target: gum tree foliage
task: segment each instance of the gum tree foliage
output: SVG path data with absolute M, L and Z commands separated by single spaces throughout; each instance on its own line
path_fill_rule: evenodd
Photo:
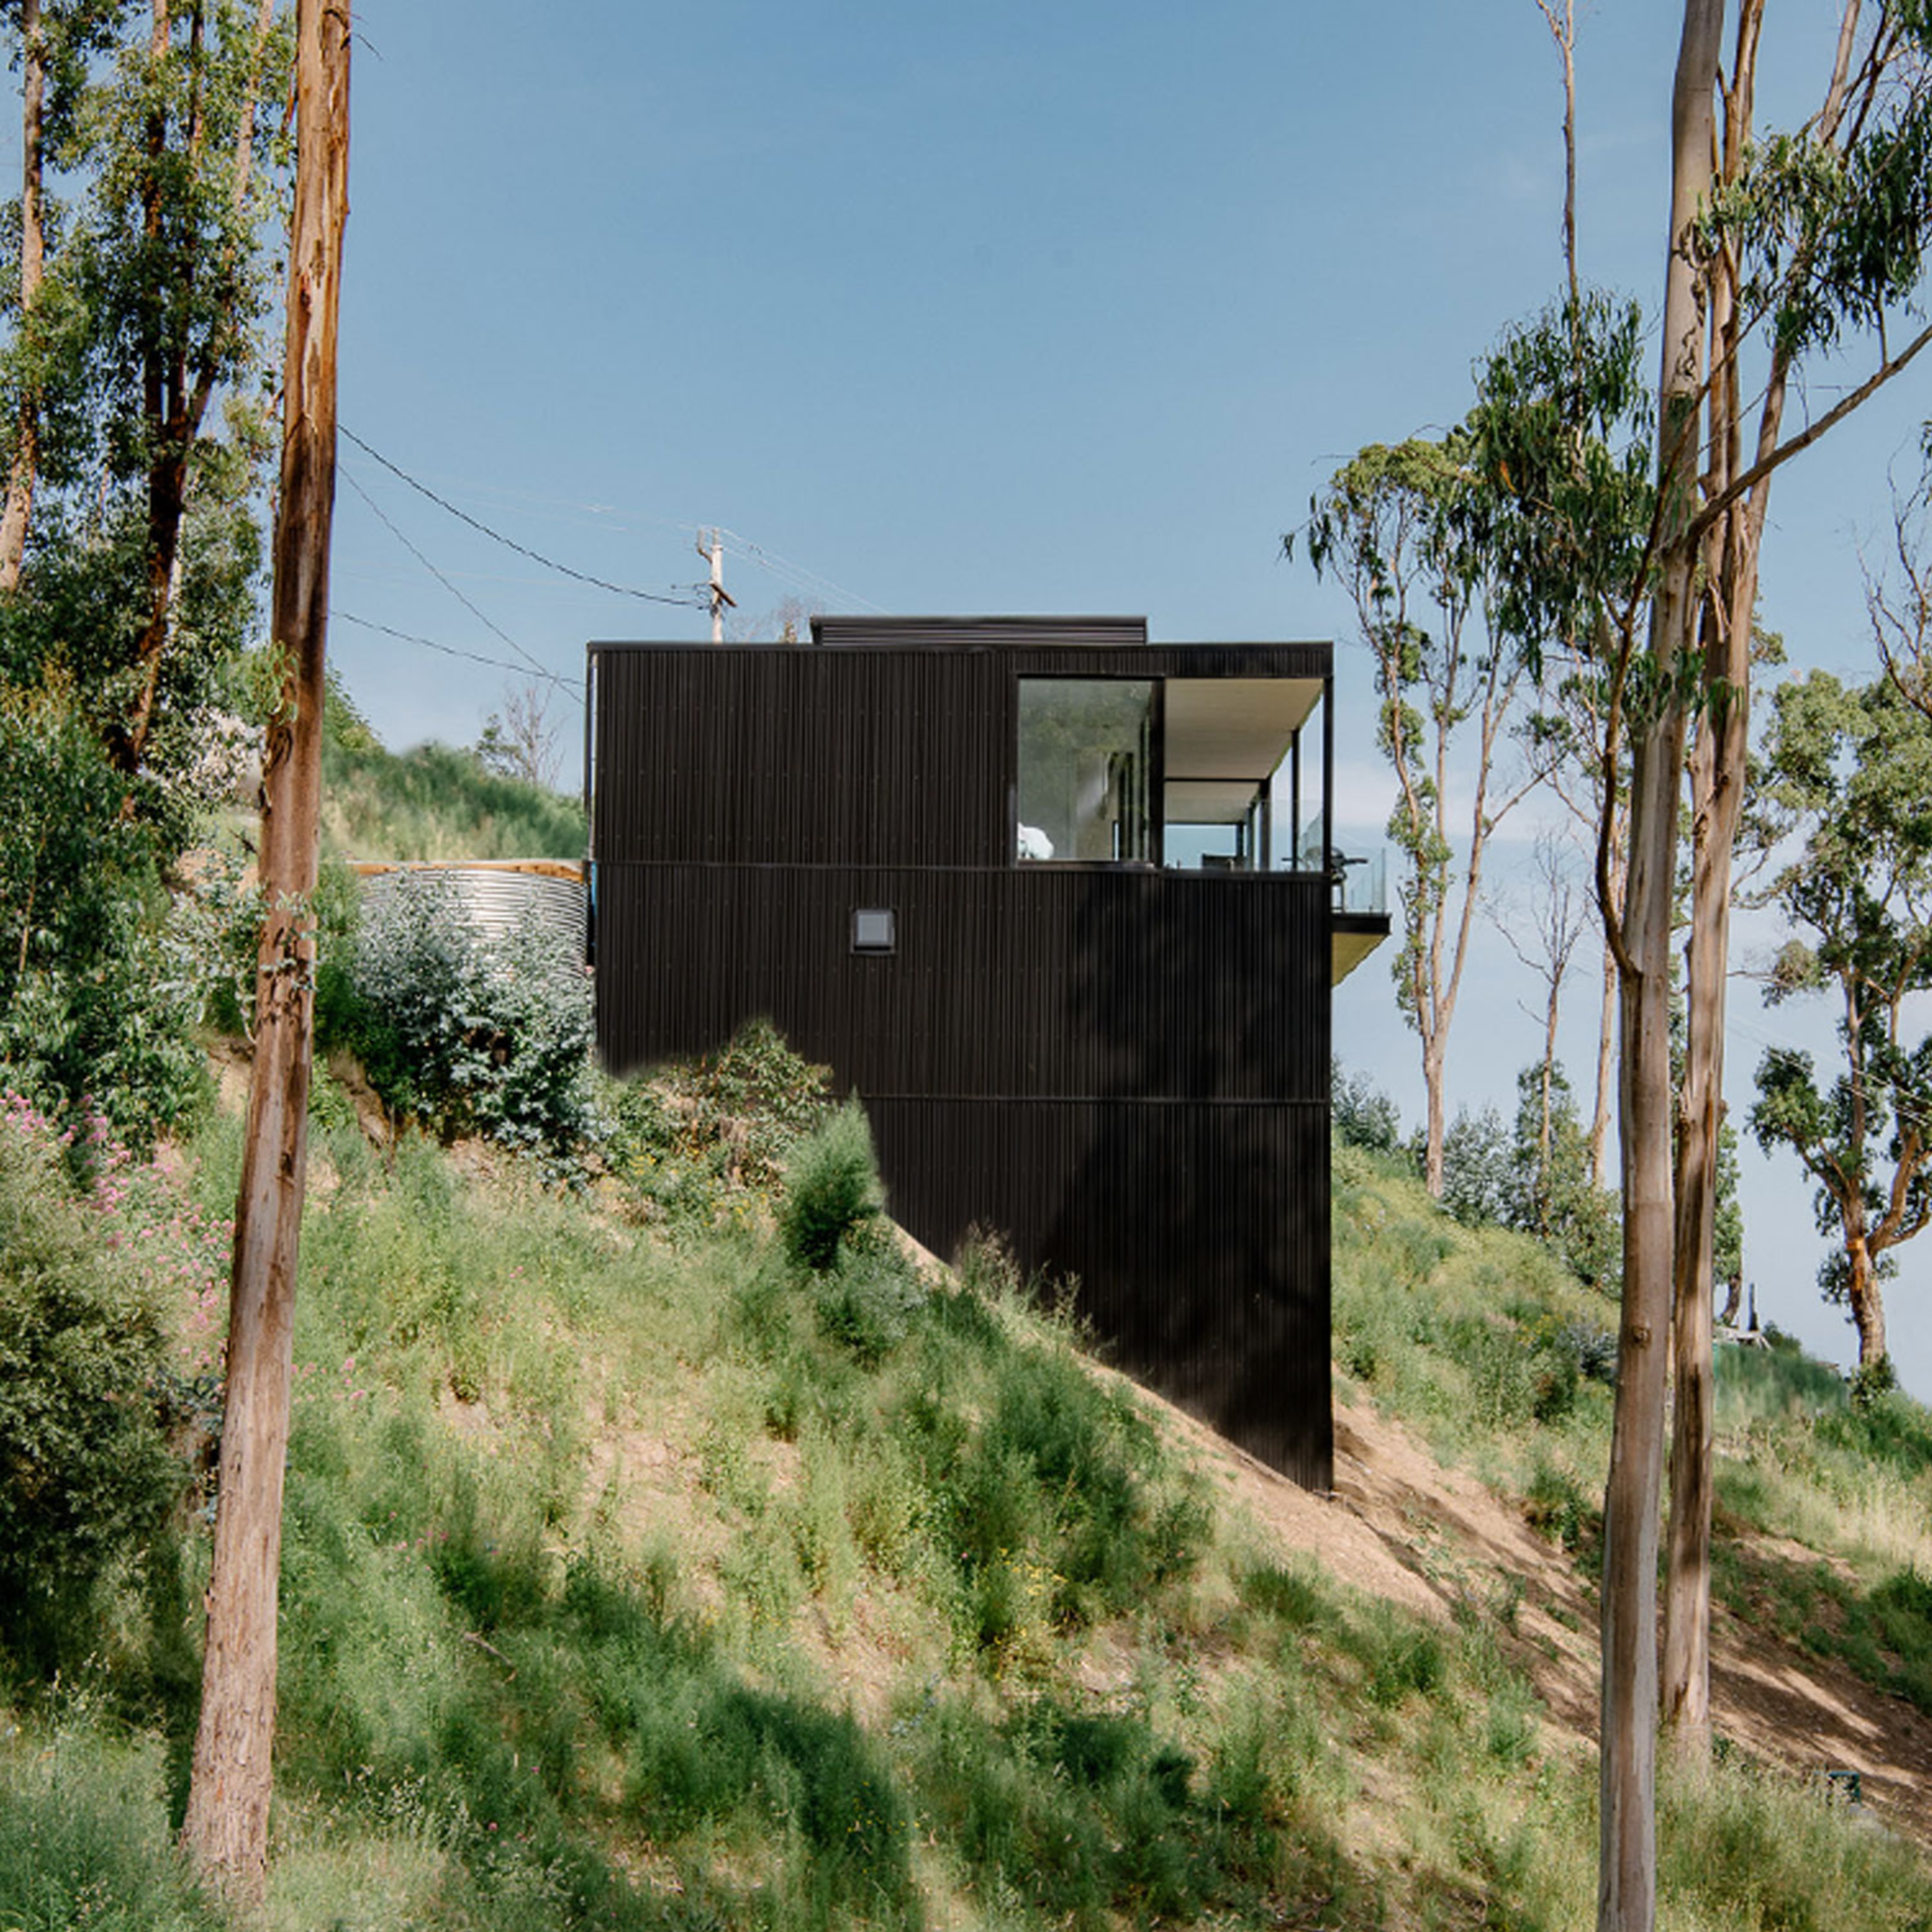
M 1334 571 L 1346 586 L 1376 669 L 1378 746 L 1394 772 L 1398 794 L 1387 830 L 1401 855 L 1402 941 L 1391 966 L 1402 1017 L 1419 1036 L 1425 1095 L 1424 1176 L 1431 1195 L 1442 1196 L 1448 1042 L 1472 937 L 1489 838 L 1527 789 L 1522 783 L 1498 797 L 1492 789 L 1497 754 L 1522 676 L 1522 664 L 1488 622 L 1486 556 L 1467 536 L 1475 509 L 1466 435 L 1459 430 L 1438 442 L 1420 438 L 1361 449 L 1312 500 L 1304 537 L 1316 574 Z M 1468 788 L 1467 821 L 1462 822 L 1454 794 Z
M 287 44 L 269 7 L 219 0 L 149 0 L 149 4 L 46 7 L 41 20 L 64 51 L 47 116 L 49 152 L 63 196 L 46 196 L 48 253 L 39 294 L 24 306 L 17 274 L 5 292 L 12 468 L 28 453 L 38 463 L 16 587 L 0 610 L 0 664 L 16 683 L 58 668 L 74 680 L 123 776 L 162 778 L 190 759 L 196 714 L 223 693 L 236 656 L 254 631 L 260 545 L 254 502 L 261 461 L 272 446 L 260 328 L 273 303 L 261 235 L 278 193 Z M 25 452 L 18 424 L 31 403 L 40 426 Z
M 1528 321 L 1510 328 L 1477 368 L 1478 398 L 1468 418 L 1474 469 L 1487 484 L 1473 538 L 1494 560 L 1498 622 L 1534 671 L 1534 699 L 1519 728 L 1531 765 L 1570 815 L 1586 845 L 1597 902 L 1621 901 L 1628 843 L 1628 750 L 1614 724 L 1610 639 L 1636 615 L 1630 598 L 1642 594 L 1644 546 L 1655 507 L 1651 454 L 1654 397 L 1642 368 L 1642 316 L 1636 304 L 1574 285 L 1569 294 Z M 1614 1073 L 1617 968 L 1606 940 L 1590 1144 L 1592 1180 L 1604 1183 Z
M 1838 1006 L 1839 1066 L 1822 1076 L 1809 1054 L 1773 1048 L 1760 1062 L 1750 1126 L 1762 1147 L 1794 1152 L 1814 1180 L 1818 1230 L 1835 1244 L 1819 1273 L 1826 1300 L 1845 1304 L 1858 1330 L 1861 1368 L 1874 1369 L 1887 1358 L 1882 1279 L 1896 1270 L 1895 1250 L 1932 1220 L 1932 1040 L 1914 996 L 1932 989 L 1932 722 L 1888 680 L 1850 688 L 1826 673 L 1780 689 L 1761 790 L 1770 826 L 1802 842 L 1766 896 L 1796 934 L 1778 956 L 1765 998 L 1770 1004 L 1809 994 L 1832 997 Z
M 172 868 L 232 782 L 245 752 L 242 656 L 259 627 L 258 460 L 266 448 L 256 326 L 267 310 L 261 226 L 274 198 L 285 43 L 269 7 L 225 0 L 20 0 L 0 10 L 22 80 L 23 191 L 7 211 L 8 256 L 0 266 L 0 434 L 8 484 L 0 526 L 0 718 L 8 737 L 0 1003 L 0 1056 L 50 1102 L 71 1105 L 90 1093 L 137 1139 L 174 1116 L 194 1088 L 186 1024 L 195 1007 L 164 961 Z
M 1675 1732 L 1694 1752 L 1708 1748 L 1708 1562 L 1712 1396 L 1710 1338 L 1732 851 L 1744 784 L 1753 619 L 1770 483 L 1778 470 L 1898 376 L 1932 338 L 1900 314 L 1919 283 L 1932 208 L 1928 128 L 1932 128 L 1932 20 L 1925 0 L 1844 1 L 1814 115 L 1798 130 L 1765 138 L 1754 126 L 1763 0 L 1684 0 L 1668 135 L 1671 172 L 1651 512 L 1640 520 L 1621 513 L 1641 474 L 1616 454 L 1600 463 L 1573 400 L 1589 392 L 1580 327 L 1527 338 L 1522 391 L 1477 434 L 1473 462 L 1502 502 L 1516 502 L 1521 548 L 1501 547 L 1496 604 L 1509 626 L 1550 637 L 1584 640 L 1601 681 L 1598 898 L 1618 977 L 1620 1164 L 1624 1198 L 1623 1322 L 1606 1522 L 1599 1932 L 1649 1932 L 1655 1920 L 1654 1759 L 1658 1702 L 1656 1586 L 1669 1372 L 1677 1382 L 1663 1702 Z M 1690 847 L 1687 1024 L 1681 1092 L 1672 1083 L 1670 1016 L 1681 823 Z M 1785 407 L 1810 357 L 1863 355 L 1836 400 L 1790 428 Z M 1618 814 L 1627 813 L 1622 876 L 1610 864 Z M 1572 263 L 1572 293 L 1556 313 L 1582 321 Z
M 1459 1112 L 1446 1135 L 1443 1205 L 1464 1225 L 1492 1224 L 1514 1228 L 1540 1239 L 1585 1283 L 1614 1293 L 1617 1285 L 1617 1215 L 1615 1197 L 1593 1184 L 1589 1176 L 1588 1142 L 1568 1081 L 1562 1068 L 1532 1063 L 1519 1072 L 1515 1118 L 1508 1123 L 1495 1108 Z

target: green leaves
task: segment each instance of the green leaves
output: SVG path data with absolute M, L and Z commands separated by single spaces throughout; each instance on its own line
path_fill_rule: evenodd
M 1750 1125 L 1761 1147 L 1794 1150 L 1816 1180 L 1820 1230 L 1842 1244 L 1820 1273 L 1828 1295 L 1843 1292 L 1846 1251 L 1856 1239 L 1874 1257 L 1918 1232 L 1932 1212 L 1932 1034 L 1910 1037 L 1915 995 L 1932 987 L 1932 723 L 1886 680 L 1852 688 L 1825 673 L 1780 686 L 1758 787 L 1760 837 L 1801 842 L 1767 896 L 1798 932 L 1774 961 L 1766 996 L 1768 1004 L 1813 991 L 1833 990 L 1840 1002 L 1840 1067 L 1826 1082 L 1808 1054 L 1774 1048 L 1760 1064 Z

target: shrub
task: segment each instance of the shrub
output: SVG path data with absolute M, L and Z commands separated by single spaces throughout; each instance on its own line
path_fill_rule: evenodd
M 1401 1144 L 1400 1112 L 1394 1100 L 1376 1087 L 1366 1074 L 1347 1076 L 1338 1058 L 1333 1064 L 1331 1088 L 1331 1119 L 1334 1136 L 1345 1144 L 1382 1155 L 1394 1155 Z
M 502 940 L 484 940 L 468 925 L 447 880 L 432 874 L 406 874 L 364 911 L 351 971 L 354 1004 L 345 1028 L 384 1103 L 448 1136 L 474 1131 L 514 1148 L 562 1154 L 593 1136 L 599 1123 L 591 1100 L 590 1052 L 593 1027 L 590 988 L 572 944 L 527 918 Z
M 605 1082 L 602 1149 L 610 1168 L 646 1206 L 646 1212 L 690 1225 L 709 1226 L 731 1196 L 777 1192 L 798 1139 L 820 1120 L 827 1106 L 824 1072 L 792 1051 L 768 1021 L 753 1020 L 718 1054 L 664 1068 L 646 1080 Z
M 200 964 L 184 946 L 170 944 L 154 828 L 122 810 L 130 782 L 112 770 L 74 692 L 56 683 L 28 692 L 0 684 L 0 1064 L 9 1068 L 9 1084 L 56 1108 L 76 1108 L 90 1096 L 123 1135 L 145 1144 L 195 1105 L 206 1077 L 190 1030 L 200 1000 Z
M 1847 1390 L 1852 1407 L 1860 1412 L 1870 1412 L 1885 1396 L 1897 1388 L 1897 1377 L 1891 1358 L 1887 1354 L 1870 1363 L 1862 1364 L 1850 1379 Z
M 8 1096 L 0 1118 L 0 1638 L 44 1670 L 87 1636 L 88 1611 L 105 1576 L 119 1560 L 138 1557 L 154 1539 L 184 1486 L 184 1468 L 170 1453 L 158 1413 L 157 1396 L 170 1377 L 166 1339 L 154 1297 L 140 1292 L 129 1268 L 116 1267 L 86 1210 L 74 1198 L 51 1126 L 16 1096 Z
M 870 1133 L 862 1110 L 855 1100 L 849 1101 L 799 1145 L 789 1168 L 788 1193 L 779 1213 L 779 1232 L 785 1253 L 795 1264 L 821 1274 L 835 1267 L 842 1247 L 884 1212 L 884 1197 L 877 1172 Z
M 876 1366 L 905 1336 L 911 1318 L 926 1298 L 920 1277 L 889 1232 L 880 1232 L 870 1238 L 842 1242 L 833 1266 L 818 1279 L 817 1310 L 819 1327 L 827 1338 L 842 1346 L 866 1366 Z
M 1496 1108 L 1486 1107 L 1477 1114 L 1460 1110 L 1446 1131 L 1444 1141 L 1442 1205 L 1458 1221 L 1470 1227 L 1486 1222 L 1510 1225 L 1519 1180 L 1515 1151 L 1509 1134 Z

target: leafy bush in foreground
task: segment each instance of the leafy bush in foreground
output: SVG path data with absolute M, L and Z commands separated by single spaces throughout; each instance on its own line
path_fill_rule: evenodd
M 824 1071 L 796 1054 L 767 1020 L 750 1022 L 722 1050 L 640 1077 L 604 1084 L 602 1148 L 608 1166 L 623 1189 L 626 1204 L 647 1220 L 668 1222 L 689 1231 L 707 1228 L 736 1210 L 740 1218 L 754 1217 L 782 1190 L 788 1164 L 799 1139 L 820 1121 L 828 1106 Z
M 98 1585 L 116 1562 L 140 1557 L 157 1534 L 184 1486 L 184 1472 L 164 1437 L 157 1401 L 171 1370 L 158 1300 L 142 1292 L 131 1268 L 117 1266 L 86 1209 L 73 1197 L 58 1140 L 47 1122 L 16 1095 L 0 1106 L 0 1641 L 44 1672 L 76 1644 L 85 1646 Z
M 448 881 L 434 874 L 405 874 L 363 911 L 350 977 L 353 999 L 340 1024 L 385 1104 L 446 1136 L 475 1131 L 510 1148 L 562 1155 L 596 1132 L 590 1061 L 593 1026 L 591 989 L 573 945 L 529 919 L 500 941 L 481 937 L 467 922 Z
M 842 1249 L 883 1213 L 884 1204 L 868 1126 L 856 1100 L 848 1102 L 799 1147 L 790 1166 L 787 1195 L 779 1213 L 779 1233 L 785 1252 L 794 1264 L 822 1273 L 833 1268 Z
M 131 782 L 111 769 L 77 697 L 58 682 L 25 691 L 0 680 L 0 1059 L 10 1086 L 59 1110 L 77 1109 L 85 1100 L 106 1113 L 122 1134 L 146 1144 L 190 1110 L 206 1078 L 190 1029 L 200 999 L 196 963 L 170 943 L 157 863 L 166 842 L 138 815 L 123 812 Z

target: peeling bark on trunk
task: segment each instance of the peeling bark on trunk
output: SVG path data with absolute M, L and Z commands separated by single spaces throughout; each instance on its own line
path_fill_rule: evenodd
M 290 243 L 280 492 L 274 545 L 273 638 L 287 658 L 282 702 L 269 730 L 260 869 L 266 911 L 258 958 L 257 1027 L 236 1237 L 222 1450 L 201 1709 L 182 1842 L 200 1871 L 236 1904 L 258 1903 L 264 1892 L 277 1666 L 277 1616 L 283 1487 L 289 1427 L 292 1304 L 305 1172 L 307 1102 L 311 1055 L 314 931 L 309 904 L 316 879 L 329 544 L 334 486 L 337 321 L 348 162 L 349 0 L 298 0 L 298 164 Z
M 1871 1368 L 1888 1354 L 1885 1312 L 1874 1256 L 1862 1237 L 1848 1240 L 1848 1301 L 1859 1340 L 1859 1367 Z
M 1618 1004 L 1618 968 L 1614 955 L 1606 947 L 1603 964 L 1602 994 L 1594 1094 L 1589 1142 L 1589 1168 L 1592 1186 L 1600 1189 L 1606 1185 L 1608 1136 L 1616 1082 L 1616 1048 Z
M 1610 1470 L 1606 1492 L 1600 1756 L 1599 1932 L 1653 1932 L 1655 1920 L 1654 1768 L 1657 1718 L 1657 1570 L 1673 1250 L 1672 1088 L 1669 1035 L 1670 928 L 1684 716 L 1674 686 L 1696 620 L 1694 559 L 1684 536 L 1694 507 L 1703 336 L 1696 283 L 1684 242 L 1712 177 L 1714 99 L 1724 20 L 1724 0 L 1687 0 L 1672 104 L 1672 178 L 1663 332 L 1658 466 L 1664 514 L 1661 566 L 1652 603 L 1647 706 L 1634 728 L 1628 873 L 1621 934 L 1622 1052 L 1619 1087 L 1624 1224 L 1623 1294 Z

